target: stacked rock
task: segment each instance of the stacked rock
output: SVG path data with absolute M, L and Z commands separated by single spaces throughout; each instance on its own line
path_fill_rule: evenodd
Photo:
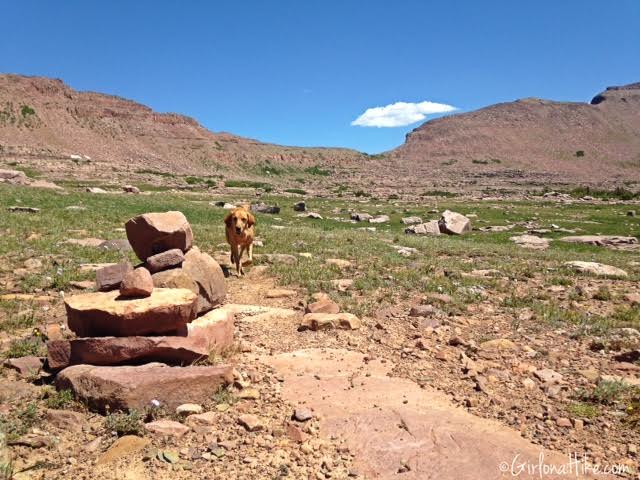
M 193 233 L 187 220 L 181 212 L 146 213 L 131 219 L 125 225 L 128 239 L 134 251 L 143 263 L 135 268 L 129 263 L 110 265 L 96 272 L 97 291 L 65 298 L 68 327 L 78 338 L 48 342 L 48 362 L 51 369 L 60 370 L 56 380 L 58 388 L 71 388 L 78 398 L 98 410 L 140 408 L 154 400 L 171 407 L 187 402 L 203 402 L 220 386 L 232 380 L 232 368 L 228 366 L 196 366 L 192 364 L 226 348 L 233 342 L 234 320 L 232 313 L 212 308 L 224 302 L 226 288 L 222 269 L 213 258 L 193 246 Z

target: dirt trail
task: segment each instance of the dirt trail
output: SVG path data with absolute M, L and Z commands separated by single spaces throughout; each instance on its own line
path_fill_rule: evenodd
M 569 457 L 545 450 L 523 438 L 520 433 L 497 422 L 477 417 L 456 406 L 442 393 L 428 386 L 423 388 L 411 380 L 390 376 L 394 364 L 387 359 L 366 353 L 372 341 L 364 331 L 297 332 L 297 324 L 303 313 L 299 305 L 302 295 L 286 299 L 265 299 L 266 292 L 274 287 L 274 280 L 262 275 L 247 280 L 229 279 L 230 299 L 243 304 L 253 303 L 280 310 L 252 310 L 246 306 L 229 306 L 238 313 L 237 336 L 252 346 L 251 352 L 245 354 L 241 362 L 259 361 L 274 368 L 281 385 L 283 400 L 311 409 L 320 421 L 321 435 L 344 445 L 355 455 L 354 462 L 357 472 L 367 478 L 385 479 L 394 478 L 401 472 L 406 479 L 451 479 L 540 478 L 538 468 L 540 457 L 546 468 L 560 468 L 569 462 Z M 564 478 L 547 471 L 545 478 Z

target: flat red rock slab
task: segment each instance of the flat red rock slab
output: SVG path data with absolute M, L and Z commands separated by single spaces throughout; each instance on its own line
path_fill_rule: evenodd
M 187 365 L 208 357 L 211 352 L 219 352 L 232 345 L 234 332 L 234 315 L 230 311 L 214 310 L 187 324 L 187 336 L 165 336 L 91 337 L 52 341 L 47 343 L 49 368 L 56 370 L 78 364 L 103 365 L 116 365 L 154 361 L 177 365 Z
M 540 454 L 544 454 L 544 463 L 560 466 L 569 462 L 569 457 L 547 451 L 521 437 L 519 433 L 496 422 L 475 416 L 451 404 L 444 395 L 434 390 L 421 388 L 410 380 L 387 376 L 394 365 L 376 360 L 365 363 L 361 353 L 344 350 L 322 349 L 307 349 L 261 359 L 284 377 L 282 394 L 285 400 L 310 408 L 320 420 L 321 434 L 326 437 L 336 436 L 345 440 L 351 452 L 355 454 L 355 468 L 367 478 L 416 480 L 433 479 L 471 480 L 505 478 L 540 478 L 538 474 L 520 470 L 522 464 L 537 466 Z M 543 478 L 568 478 L 546 473 Z M 515 472 L 521 472 L 516 476 L 511 476 L 512 463 Z
M 178 334 L 186 332 L 186 324 L 195 319 L 198 295 L 186 289 L 170 289 L 156 288 L 149 297 L 139 298 L 121 298 L 119 291 L 103 292 L 94 292 L 66 297 L 65 302 L 69 328 L 80 337 L 99 336 L 121 336 Z
M 161 406 L 172 410 L 183 403 L 204 403 L 222 386 L 227 385 L 233 381 L 231 365 L 172 367 L 157 363 L 151 363 L 140 366 L 119 366 L 113 367 L 105 366 L 75 365 L 62 370 L 56 378 L 56 388 L 61 389 L 71 389 L 77 398 L 85 403 L 92 409 L 103 412 L 108 408 L 112 411 L 117 410 L 141 410 L 152 405 L 152 401 L 157 401 Z

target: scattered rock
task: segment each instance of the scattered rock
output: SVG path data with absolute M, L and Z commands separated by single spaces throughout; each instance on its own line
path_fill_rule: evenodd
M 555 384 L 559 383 L 563 380 L 563 376 L 559 373 L 551 369 L 545 368 L 547 369 L 535 370 L 532 374 L 542 382 L 546 384 Z
M 293 297 L 297 295 L 297 292 L 293 290 L 283 289 L 274 289 L 267 291 L 265 295 L 266 298 L 286 298 Z
M 74 411 L 53 409 L 46 409 L 45 414 L 46 419 L 49 423 L 62 430 L 76 432 L 81 432 L 86 425 L 87 427 L 87 421 L 83 414 Z
M 413 225 L 405 229 L 405 234 L 428 235 L 439 235 L 441 234 L 439 222 L 434 220 L 429 222 Z
M 125 225 L 128 240 L 137 256 L 143 261 L 155 254 L 176 248 L 186 252 L 192 247 L 193 233 L 191 227 L 186 218 L 181 212 L 171 211 L 163 213 L 147 213 L 128 220 Z
M 127 239 L 113 239 L 109 240 L 105 240 L 96 247 L 101 250 L 112 251 L 116 251 L 126 253 L 132 250 L 131 246 Z
M 306 204 L 304 201 L 300 201 L 300 202 L 295 203 L 293 207 L 293 210 L 297 212 L 305 212 L 306 210 Z
M 195 414 L 199 414 L 203 412 L 203 408 L 200 404 L 186 403 L 188 404 L 183 404 L 176 407 L 176 414 L 180 416 L 187 416 Z
M 152 294 L 154 287 L 153 280 L 149 271 L 145 267 L 140 267 L 127 272 L 123 278 L 120 287 L 120 295 L 125 298 L 148 297 Z
M 100 291 L 109 291 L 118 288 L 126 274 L 133 269 L 131 264 L 127 262 L 123 263 L 113 264 L 99 268 L 96 272 L 96 289 Z
M 162 419 L 146 423 L 144 426 L 145 430 L 155 435 L 171 437 L 178 439 L 182 438 L 185 434 L 189 432 L 190 428 L 176 421 Z
M 512 351 L 517 349 L 516 344 L 510 340 L 502 338 L 482 342 L 479 346 L 481 350 L 488 351 Z
M 388 222 L 390 221 L 390 217 L 386 215 L 378 215 L 378 216 L 371 218 L 368 219 L 368 222 L 371 223 L 375 223 L 375 224 Z
M 184 254 L 181 249 L 175 248 L 177 249 L 171 249 L 148 257 L 145 263 L 146 268 L 152 273 L 156 273 L 160 271 L 180 266 L 184 262 L 185 258 Z
M 279 214 L 281 209 L 278 205 L 270 206 L 262 202 L 260 203 L 252 204 L 250 208 L 252 212 L 268 214 Z
M 9 358 L 3 363 L 4 367 L 13 369 L 17 371 L 21 377 L 26 378 L 36 376 L 42 368 L 43 364 L 42 360 L 38 357 L 34 356 L 25 356 L 17 358 Z
M 186 324 L 195 318 L 197 295 L 187 289 L 174 289 L 156 288 L 149 297 L 120 300 L 118 291 L 106 292 L 95 292 L 76 295 L 64 298 L 69 328 L 80 337 L 92 336 L 124 336 L 171 333 L 186 331 Z
M 131 185 L 126 185 L 124 186 L 123 187 L 123 191 L 126 193 L 138 194 L 140 193 L 140 189 L 138 187 Z
M 324 313 L 307 313 L 303 318 L 299 328 L 300 331 L 309 330 L 315 331 L 319 330 L 340 329 L 352 330 L 359 329 L 361 325 L 361 321 L 355 315 L 348 313 L 340 313 L 336 314 Z
M 460 235 L 471 231 L 471 223 L 470 219 L 461 214 L 449 210 L 445 210 L 442 214 L 442 216 L 439 222 L 439 226 L 441 233 L 444 233 L 452 235 Z
M 548 248 L 550 240 L 533 235 L 522 234 L 524 235 L 513 236 L 509 239 L 523 248 L 538 250 L 543 250 Z
M 212 411 L 202 413 L 189 415 L 186 419 L 185 422 L 192 427 L 203 426 L 215 426 L 220 422 L 219 413 Z
M 350 290 L 353 285 L 353 280 L 351 279 L 338 279 L 336 280 L 331 280 L 331 283 L 334 288 L 341 292 L 345 292 L 349 290 Z
M 570 419 L 565 417 L 560 417 L 556 419 L 556 424 L 558 427 L 567 428 L 571 428 L 573 425 Z
M 126 435 L 119 438 L 96 460 L 96 465 L 103 465 L 143 450 L 150 442 L 150 440 L 136 436 L 130 435 Z
M 401 220 L 403 224 L 408 225 L 419 224 L 423 223 L 422 218 L 415 216 L 411 216 L 409 217 L 403 217 Z
M 307 313 L 322 313 L 335 314 L 339 313 L 340 309 L 339 305 L 329 298 L 327 297 L 315 302 L 307 304 L 305 311 Z
M 8 207 L 8 211 L 15 212 L 33 213 L 37 213 L 41 210 L 39 208 L 22 206 L 12 206 Z
M 352 213 L 350 217 L 352 221 L 353 220 L 359 222 L 364 221 L 368 221 L 373 218 L 373 216 L 367 213 Z
M 350 261 L 342 259 L 330 258 L 326 259 L 325 263 L 328 265 L 332 265 L 336 266 L 341 269 L 349 268 L 352 267 L 352 263 Z
M 418 305 L 414 306 L 410 309 L 409 316 L 414 317 L 426 317 L 434 315 L 437 311 L 436 308 L 431 305 Z
M 86 192 L 94 194 L 104 194 L 108 193 L 107 191 L 99 187 L 88 187 L 84 190 L 86 190 Z
M 597 276 L 614 277 L 627 277 L 628 273 L 622 269 L 612 266 L 595 262 L 575 261 L 570 261 L 563 264 L 579 272 L 592 274 Z
M 639 240 L 635 237 L 631 237 L 607 235 L 583 235 L 579 236 L 569 236 L 558 239 L 565 242 L 587 244 L 591 245 L 612 247 L 637 244 Z
M 310 409 L 306 408 L 296 408 L 293 415 L 293 419 L 298 421 L 301 422 L 305 422 L 312 419 L 314 415 L 313 414 L 313 413 Z
M 257 416 L 252 414 L 244 414 L 239 416 L 237 420 L 239 424 L 245 428 L 246 430 L 251 432 L 261 430 L 264 428 L 264 424 L 261 419 Z
M 205 366 L 170 367 L 155 362 L 140 366 L 101 366 L 79 365 L 69 367 L 60 372 L 55 380 L 58 389 L 71 389 L 77 398 L 85 403 L 91 408 L 101 412 L 105 411 L 107 407 L 111 410 L 128 410 L 132 409 L 143 410 L 151 405 L 153 400 L 168 408 L 173 409 L 186 402 L 202 403 L 208 400 L 213 392 L 233 381 L 232 367 L 227 365 Z

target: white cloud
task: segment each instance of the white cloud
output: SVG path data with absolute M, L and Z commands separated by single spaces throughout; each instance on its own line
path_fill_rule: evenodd
M 457 109 L 449 105 L 427 101 L 417 103 L 398 102 L 382 107 L 374 107 L 368 109 L 351 123 L 352 126 L 375 127 L 396 127 L 405 126 L 423 120 L 430 114 L 450 112 Z

